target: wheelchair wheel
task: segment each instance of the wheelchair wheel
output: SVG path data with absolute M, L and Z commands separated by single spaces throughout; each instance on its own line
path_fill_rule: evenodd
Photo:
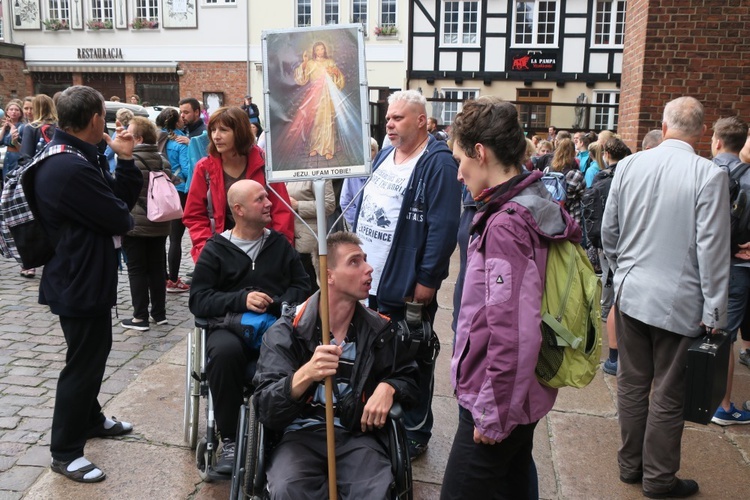
M 196 449 L 196 466 L 197 466 L 200 478 L 205 482 L 211 482 L 212 480 L 208 472 L 214 458 L 208 450 L 206 437 L 199 440 Z
M 199 419 L 200 397 L 200 384 L 201 360 L 200 333 L 198 329 L 189 331 L 187 340 L 188 346 L 187 352 L 186 367 L 185 401 L 184 408 L 184 439 L 191 449 L 195 449 L 197 442 Z
M 253 399 L 248 402 L 247 421 L 247 444 L 245 454 L 245 464 L 242 491 L 246 497 L 254 498 L 262 498 L 262 493 L 265 486 L 265 475 L 263 455 L 264 451 L 263 441 L 264 435 L 262 424 L 257 419 L 256 410 Z

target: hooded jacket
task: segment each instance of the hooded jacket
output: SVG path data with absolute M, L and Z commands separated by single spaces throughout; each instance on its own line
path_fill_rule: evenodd
M 39 292 L 39 302 L 50 306 L 52 313 L 63 316 L 90 317 L 107 314 L 116 303 L 117 293 L 117 268 L 118 260 L 113 236 L 126 234 L 134 226 L 130 211 L 137 201 L 143 182 L 142 174 L 136 167 L 133 160 L 118 159 L 115 178 L 110 173 L 106 157 L 98 153 L 97 146 L 83 141 L 58 129 L 50 145 L 64 144 L 74 146 L 85 155 L 88 161 L 71 154 L 57 154 L 44 161 L 37 170 L 34 185 L 40 219 L 48 234 L 59 235 L 53 258 L 45 265 Z
M 581 241 L 581 231 L 578 225 L 552 197 L 541 182 L 542 172 L 520 174 L 509 182 L 510 188 L 497 192 L 495 197 L 480 209 L 473 220 L 478 232 L 471 237 L 468 251 L 467 265 L 453 357 L 451 364 L 452 381 L 460 405 L 471 412 L 477 429 L 484 435 L 497 441 L 504 440 L 517 425 L 536 422 L 548 413 L 554 404 L 558 390 L 544 386 L 537 381 L 535 369 L 541 344 L 541 303 L 545 280 L 547 249 L 550 241 L 557 240 Z
M 207 176 L 210 184 L 216 233 L 222 233 L 226 228 L 227 194 L 224 183 L 224 175 L 221 158 L 209 155 L 198 162 L 195 167 L 183 216 L 183 223 L 188 229 L 193 245 L 190 253 L 196 263 L 206 242 L 213 235 L 207 207 L 207 194 L 208 186 L 206 180 Z M 269 227 L 284 235 L 290 243 L 294 243 L 294 216 L 288 207 L 289 201 L 286 186 L 282 183 L 274 183 L 270 186 L 282 197 L 283 203 L 277 195 L 269 191 L 269 198 L 273 204 L 271 211 L 272 221 Z M 246 179 L 254 180 L 266 186 L 263 158 L 259 147 L 253 145 L 247 155 L 248 159 L 246 174 Z
M 168 179 L 172 178 L 169 162 L 157 152 L 157 145 L 140 144 L 135 146 L 133 153 L 135 163 L 144 178 L 138 201 L 131 211 L 134 221 L 134 228 L 126 234 L 132 237 L 161 237 L 169 235 L 171 222 L 153 222 L 148 219 L 147 214 L 148 193 L 151 171 L 163 171 Z
M 319 306 L 320 292 L 316 292 L 300 309 L 294 318 L 285 315 L 265 333 L 257 370 L 253 383 L 256 389 L 254 395 L 259 413 L 259 420 L 265 425 L 275 430 L 283 430 L 297 418 L 306 416 L 313 408 L 306 403 L 312 398 L 316 384 L 312 384 L 305 395 L 297 401 L 291 397 L 291 383 L 295 372 L 311 359 L 316 347 L 320 345 Z M 416 402 L 418 392 L 416 363 L 403 346 L 396 333 L 396 329 L 389 319 L 357 303 L 352 321 L 357 331 L 356 356 L 351 377 L 355 405 L 350 432 L 359 433 L 362 414 L 365 404 L 380 382 L 386 382 L 395 389 L 393 400 L 408 408 Z
M 456 246 L 458 226 L 460 217 L 461 185 L 457 180 L 457 165 L 446 143 L 435 139 L 432 135 L 428 135 L 428 143 L 408 182 L 389 253 L 382 272 L 377 294 L 378 307 L 386 312 L 401 311 L 405 305 L 404 298 L 412 296 L 417 283 L 437 290 L 448 275 L 450 258 Z M 382 150 L 374 160 L 375 170 L 395 148 L 389 147 Z M 353 231 L 356 232 L 356 224 L 361 207 L 359 203 Z
M 309 280 L 297 253 L 283 236 L 271 230 L 254 261 L 236 245 L 221 235 L 216 235 L 208 240 L 195 267 L 190 291 L 189 306 L 191 313 L 198 317 L 208 318 L 221 317 L 229 313 L 243 313 L 248 311 L 246 303 L 247 295 L 253 291 L 262 291 L 273 298 L 273 303 L 267 312 L 280 317 L 282 303 L 295 304 L 301 303 L 309 296 Z

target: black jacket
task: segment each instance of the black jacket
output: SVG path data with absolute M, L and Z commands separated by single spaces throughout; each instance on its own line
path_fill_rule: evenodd
M 282 303 L 297 304 L 301 303 L 309 296 L 309 280 L 298 254 L 283 235 L 271 230 L 254 263 L 249 256 L 233 243 L 221 235 L 215 235 L 208 240 L 195 267 L 190 291 L 189 304 L 190 310 L 195 316 L 205 318 L 224 317 L 228 312 L 239 313 L 247 312 L 246 301 L 247 295 L 253 291 L 261 291 L 272 297 L 274 301 L 268 312 L 279 317 Z
M 206 126 L 200 116 L 194 123 L 186 125 L 184 130 L 185 134 L 189 136 L 190 138 L 198 136 L 202 134 L 206 130 Z
M 96 145 L 87 143 L 58 129 L 50 145 L 63 144 L 74 146 L 87 157 L 88 162 L 72 154 L 58 154 L 44 161 L 37 170 L 34 186 L 41 221 L 50 234 L 59 236 L 55 255 L 45 266 L 40 286 L 39 303 L 48 304 L 53 313 L 61 316 L 90 317 L 107 313 L 116 303 L 118 262 L 113 236 L 126 234 L 134 226 L 130 211 L 137 201 L 144 179 L 133 160 L 118 160 L 114 179 L 110 173 L 107 158 L 99 154 Z
M 284 316 L 265 333 L 257 369 L 253 384 L 256 388 L 254 395 L 259 412 L 259 420 L 268 427 L 280 431 L 312 409 L 307 403 L 314 393 L 316 384 L 312 384 L 307 393 L 299 401 L 291 398 L 291 384 L 294 373 L 304 364 L 309 361 L 320 342 L 319 312 L 318 311 L 320 292 L 316 292 L 299 311 L 295 318 Z M 349 431 L 355 433 L 361 432 L 360 423 L 365 404 L 379 383 L 386 382 L 395 389 L 394 400 L 408 408 L 416 402 L 419 390 L 417 383 L 418 372 L 416 363 L 407 351 L 396 334 L 396 327 L 385 317 L 358 304 L 352 321 L 357 331 L 357 350 L 351 378 L 353 382 L 353 399 L 356 403 Z

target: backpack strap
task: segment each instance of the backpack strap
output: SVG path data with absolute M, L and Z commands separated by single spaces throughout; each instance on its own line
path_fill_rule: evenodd
M 729 169 L 728 165 L 721 165 L 721 167 L 726 169 L 729 173 L 730 179 L 735 181 L 739 181 L 744 174 L 750 169 L 750 164 L 742 162 L 737 168 L 736 167 L 733 171 Z

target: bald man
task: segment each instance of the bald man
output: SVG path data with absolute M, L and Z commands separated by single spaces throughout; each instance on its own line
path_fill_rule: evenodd
M 271 202 L 264 187 L 256 181 L 246 179 L 238 181 L 230 187 L 227 197 L 236 224 L 234 228 L 214 236 L 208 240 L 195 267 L 189 302 L 190 310 L 196 317 L 221 319 L 232 313 L 244 313 L 251 311 L 260 314 L 268 313 L 279 318 L 282 303 L 301 304 L 309 295 L 309 281 L 298 254 L 282 234 L 266 228 L 271 219 Z M 248 365 L 257 361 L 259 353 L 243 339 L 216 320 L 217 325 L 209 329 L 207 344 L 207 373 L 214 404 L 217 427 L 222 439 L 222 448 L 214 469 L 217 473 L 231 474 L 233 464 L 238 415 L 242 400 Z

